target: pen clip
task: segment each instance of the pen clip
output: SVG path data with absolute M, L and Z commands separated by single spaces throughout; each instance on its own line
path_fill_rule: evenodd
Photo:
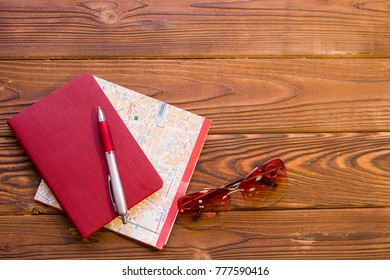
M 114 210 L 117 214 L 117 208 L 113 198 L 113 193 L 112 189 L 111 178 L 109 174 L 108 177 L 108 185 L 111 201 L 114 208 Z

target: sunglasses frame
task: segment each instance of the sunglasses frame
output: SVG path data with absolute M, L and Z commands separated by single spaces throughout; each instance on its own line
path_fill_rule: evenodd
M 261 180 L 261 184 L 267 185 L 273 188 L 278 186 L 271 180 L 277 176 L 279 171 L 286 172 L 286 169 L 282 160 L 278 159 L 275 159 L 263 165 L 252 170 L 249 174 L 244 177 L 232 181 L 227 184 L 221 186 L 216 188 L 206 188 L 200 191 L 195 192 L 187 194 L 179 198 L 178 203 L 178 208 L 181 213 L 192 210 L 196 213 L 193 218 L 193 222 L 196 222 L 200 217 L 204 209 L 207 202 L 214 196 L 228 192 L 223 196 L 223 200 L 229 196 L 229 204 L 231 194 L 241 191 L 245 191 L 239 187 L 245 183 L 254 183 Z M 264 170 L 260 169 L 264 168 Z

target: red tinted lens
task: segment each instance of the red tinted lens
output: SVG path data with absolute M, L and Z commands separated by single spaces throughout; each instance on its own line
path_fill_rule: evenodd
M 243 197 L 247 205 L 253 207 L 264 207 L 278 200 L 285 194 L 287 187 L 287 172 L 283 162 L 277 159 L 267 163 L 260 167 L 256 168 L 244 178 L 239 187 Z
M 179 216 L 178 222 L 184 223 L 187 227 L 195 229 L 205 229 L 219 223 L 226 212 L 230 210 L 231 202 L 231 195 L 236 192 L 240 192 L 242 196 L 235 196 L 233 201 L 235 207 L 249 206 L 252 207 L 264 207 L 274 202 L 282 197 L 286 191 L 287 187 L 287 172 L 283 162 L 279 158 L 269 162 L 260 167 L 256 168 L 241 181 L 241 179 L 232 182 L 219 188 L 209 189 L 189 194 L 182 197 L 178 200 Z M 242 197 L 242 199 L 237 199 L 237 197 Z M 239 184 L 237 188 L 235 184 Z
M 230 206 L 231 198 L 228 189 L 220 188 L 215 189 L 211 189 L 189 194 L 182 197 L 178 200 L 179 216 L 178 222 L 179 221 L 183 222 L 185 226 L 195 229 L 205 229 L 218 224 L 221 220 L 222 213 L 230 210 Z

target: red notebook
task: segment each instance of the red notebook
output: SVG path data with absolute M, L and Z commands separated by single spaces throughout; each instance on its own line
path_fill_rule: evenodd
M 8 120 L 8 124 L 16 136 L 37 169 L 53 193 L 62 208 L 73 223 L 84 239 L 117 217 L 112 204 L 108 187 L 108 168 L 99 136 L 97 111 L 99 105 L 104 112 L 112 134 L 118 166 L 128 207 L 130 208 L 148 196 L 162 187 L 162 180 L 125 125 L 91 74 L 85 73 L 58 89 L 12 118 Z

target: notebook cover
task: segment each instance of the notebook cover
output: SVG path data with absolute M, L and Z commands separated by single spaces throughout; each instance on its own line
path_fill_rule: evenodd
M 84 239 L 117 217 L 112 205 L 108 187 L 108 168 L 99 135 L 98 126 L 97 109 L 99 105 L 104 112 L 110 128 L 115 148 L 118 168 L 120 173 L 128 207 L 130 208 L 162 187 L 162 180 L 125 125 L 114 108 L 90 73 L 85 73 L 58 89 L 12 118 L 8 120 L 8 124 L 16 136 L 37 169 L 47 184 L 62 208 L 73 223 Z

